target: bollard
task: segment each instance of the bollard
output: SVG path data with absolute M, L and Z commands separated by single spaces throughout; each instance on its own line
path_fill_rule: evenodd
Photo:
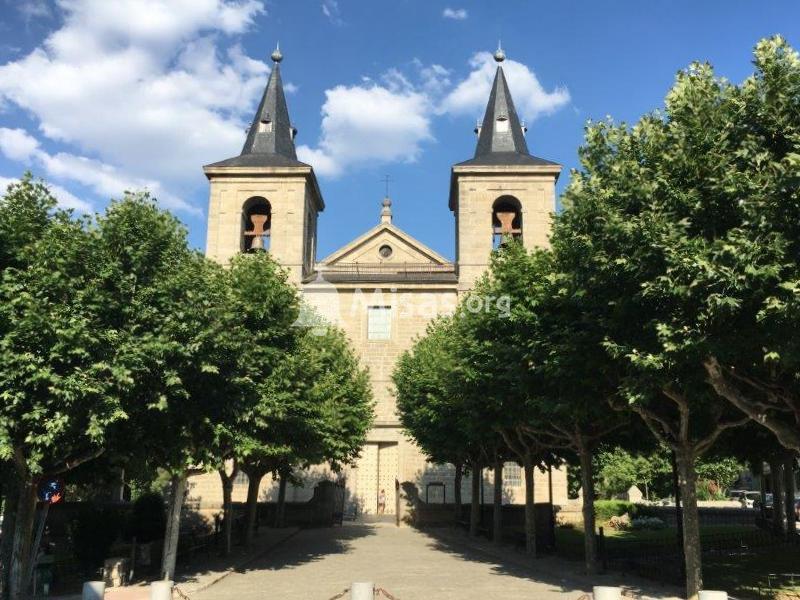
M 595 586 L 593 589 L 593 600 L 622 600 L 622 593 L 621 588 L 617 587 L 603 586 Z
M 699 592 L 699 600 L 728 600 L 727 592 L 721 591 L 704 590 Z
M 371 582 L 354 582 L 351 586 L 350 600 L 374 600 L 374 584 Z
M 150 600 L 171 600 L 172 596 L 173 581 L 161 581 L 155 581 L 151 583 Z
M 83 583 L 82 596 L 82 600 L 103 600 L 105 591 L 105 583 L 102 581 L 92 581 Z

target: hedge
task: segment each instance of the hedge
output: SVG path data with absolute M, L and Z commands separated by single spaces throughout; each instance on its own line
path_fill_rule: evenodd
M 598 522 L 605 522 L 615 516 L 621 516 L 627 513 L 632 519 L 638 514 L 636 505 L 631 502 L 622 500 L 597 500 L 594 504 L 596 518 Z

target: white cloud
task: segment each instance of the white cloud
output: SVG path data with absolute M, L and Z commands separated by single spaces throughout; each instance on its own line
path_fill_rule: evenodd
M 22 129 L 0 128 L 0 152 L 8 158 L 34 164 L 50 178 L 60 181 L 76 182 L 93 190 L 95 194 L 104 198 L 119 197 L 127 190 L 150 190 L 166 207 L 195 213 L 200 213 L 197 209 L 165 189 L 156 181 L 129 176 L 111 165 L 86 157 L 64 152 L 51 154 L 41 149 L 38 141 Z M 82 210 L 89 205 L 58 186 L 52 186 L 53 191 L 57 188 L 62 192 L 61 197 L 72 207 Z
M 340 9 L 337 0 L 322 0 L 321 8 L 324 15 L 335 25 L 342 25 L 343 21 L 340 16 Z
M 15 129 L 4 128 L 0 128 L 0 152 L 8 158 L 15 161 L 25 162 L 29 160 L 31 156 L 38 147 L 38 141 L 27 133 L 25 130 L 19 128 Z
M 443 12 L 442 15 L 444 18 L 456 20 L 463 20 L 467 19 L 468 15 L 467 10 L 462 8 L 456 9 L 446 7 Z
M 48 3 L 46 0 L 27 0 L 18 5 L 17 9 L 25 22 L 29 24 L 32 21 L 38 19 L 44 19 L 52 16 L 52 12 Z
M 34 116 L 44 137 L 75 148 L 76 153 L 46 156 L 94 157 L 104 177 L 112 171 L 115 179 L 132 183 L 159 181 L 174 194 L 205 184 L 199 166 L 238 153 L 255 100 L 263 88 L 268 70 L 266 63 L 246 57 L 240 47 L 222 37 L 244 33 L 264 10 L 262 2 L 249 0 L 61 0 L 56 5 L 63 14 L 63 24 L 28 55 L 0 66 L 0 102 L 11 102 Z M 94 189 L 112 189 L 99 177 L 91 184 Z M 17 157 L 24 154 L 25 146 L 16 146 Z
M 546 91 L 533 71 L 523 63 L 506 59 L 502 64 L 517 111 L 530 121 L 544 114 L 550 114 L 570 102 L 570 94 L 566 87 L 557 87 L 551 92 Z M 496 64 L 490 52 L 479 52 L 474 55 L 470 61 L 472 72 L 445 96 L 439 105 L 438 113 L 467 114 L 481 113 L 485 107 L 496 71 Z
M 398 161 L 413 162 L 419 157 L 425 143 L 434 140 L 431 130 L 431 119 L 436 115 L 482 113 L 485 108 L 496 71 L 496 64 L 490 53 L 478 53 L 469 61 L 472 71 L 453 88 L 452 71 L 438 64 L 425 65 L 418 59 L 413 59 L 411 74 L 395 68 L 389 69 L 377 79 L 362 75 L 360 85 L 340 85 L 326 91 L 326 100 L 322 108 L 321 136 L 316 146 L 298 146 L 298 157 L 313 166 L 319 175 L 336 177 L 351 169 L 367 164 L 376 165 Z M 530 120 L 558 109 L 569 101 L 569 94 L 565 87 L 546 92 L 532 71 L 525 64 L 507 60 L 503 65 L 516 106 L 521 115 Z
M 91 213 L 93 209 L 91 204 L 79 198 L 67 190 L 60 186 L 49 183 L 47 183 L 47 187 L 58 202 L 59 206 L 66 209 L 74 209 L 76 212 L 86 214 Z M 18 179 L 4 177 L 0 176 L 0 195 L 3 195 L 10 184 L 19 182 Z
M 320 175 L 339 176 L 346 168 L 367 163 L 372 165 L 397 161 L 415 161 L 420 154 L 422 143 L 433 139 L 430 129 L 430 103 L 426 95 L 413 89 L 406 79 L 398 72 L 391 71 L 384 76 L 386 83 L 382 85 L 367 82 L 359 86 L 338 86 L 326 91 L 326 100 L 322 108 L 322 131 L 317 149 L 301 145 L 298 150 L 299 159 L 310 163 Z

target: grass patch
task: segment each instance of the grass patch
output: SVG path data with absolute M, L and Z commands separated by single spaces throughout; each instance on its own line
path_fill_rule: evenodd
M 786 578 L 773 584 L 773 590 L 770 594 L 767 578 L 768 574 L 800 573 L 800 545 L 781 544 L 774 546 L 757 548 L 730 556 L 705 556 L 703 562 L 704 584 L 707 589 L 721 589 L 738 598 L 761 598 L 779 600 L 800 600 L 800 577 L 793 587 Z M 604 529 L 606 545 L 611 552 L 638 544 L 653 545 L 668 545 L 677 544 L 675 527 L 659 530 L 636 530 L 620 531 Z M 561 557 L 572 560 L 583 560 L 583 529 L 556 528 L 556 553 Z M 727 535 L 748 534 L 758 529 L 753 526 L 735 525 L 701 526 L 701 538 L 723 534 Z
M 707 557 L 704 562 L 704 583 L 708 589 L 724 589 L 734 596 L 742 598 L 800 598 L 800 577 L 793 587 L 786 577 L 772 582 L 772 589 L 770 593 L 767 574 L 779 574 L 800 573 L 800 545 L 785 545 L 776 547 L 760 549 L 752 553 L 728 557 Z

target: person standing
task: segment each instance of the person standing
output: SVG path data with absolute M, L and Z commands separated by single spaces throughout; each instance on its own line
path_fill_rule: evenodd
M 378 496 L 378 514 L 384 514 L 386 505 L 386 497 L 385 490 L 381 489 Z

